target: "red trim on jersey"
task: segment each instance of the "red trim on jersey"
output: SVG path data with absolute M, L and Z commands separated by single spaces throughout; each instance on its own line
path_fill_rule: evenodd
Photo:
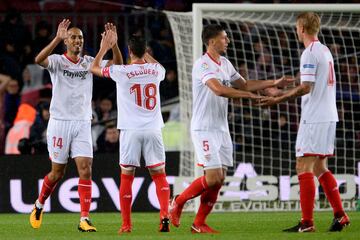
M 197 163 L 197 166 L 202 167 L 204 167 L 204 164 Z
M 160 166 L 165 164 L 165 162 L 162 162 L 160 163 L 148 166 L 145 167 L 147 168 L 152 168 Z
M 207 51 L 206 53 L 212 61 L 216 63 L 217 65 L 221 66 L 221 61 L 217 62 Z
M 75 64 L 79 63 L 80 59 L 80 56 L 77 61 L 72 60 L 69 56 L 68 57 L 66 51 L 63 55 L 71 62 Z
M 306 157 L 312 157 L 310 156 L 323 158 L 328 157 L 335 156 L 335 154 L 325 154 L 309 153 L 304 153 L 303 156 Z
M 110 67 L 104 67 L 106 68 L 102 68 L 102 71 L 101 69 L 103 77 L 110 78 Z
M 136 167 L 138 166 L 132 165 L 120 164 L 120 166 L 127 167 Z

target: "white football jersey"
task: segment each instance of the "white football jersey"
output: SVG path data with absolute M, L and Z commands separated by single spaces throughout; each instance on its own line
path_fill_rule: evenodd
M 303 52 L 301 56 L 300 66 L 301 82 L 314 82 L 314 85 L 310 93 L 302 96 L 301 109 L 302 109 L 301 120 L 305 123 L 332 122 L 338 122 L 338 115 L 336 103 L 336 78 L 334 68 L 334 63 L 332 55 L 329 49 L 318 41 L 313 41 Z
M 89 56 L 80 57 L 79 62 L 74 62 L 64 54 L 63 55 L 53 54 L 48 57 L 49 64 L 47 68 L 50 74 L 52 85 L 52 97 L 50 105 L 50 114 L 51 118 L 62 120 L 90 120 L 92 117 L 92 111 L 91 104 L 93 85 L 93 75 L 90 71 L 90 66 L 94 59 L 93 57 Z M 107 61 L 103 61 L 102 63 L 105 67 Z
M 164 125 L 160 105 L 161 107 L 159 88 L 160 83 L 165 77 L 165 71 L 164 67 L 157 63 L 143 63 L 145 64 L 113 65 L 102 69 L 103 76 L 112 78 L 116 83 L 117 87 L 118 129 L 134 129 L 138 130 L 145 129 L 161 129 Z
M 231 82 L 239 79 L 243 79 L 233 66 L 229 60 L 224 57 L 220 57 L 220 62 L 216 62 L 211 56 L 206 53 L 194 63 L 192 74 L 193 109 L 191 124 L 191 130 L 217 130 L 227 132 L 229 132 L 228 122 L 227 118 L 228 112 L 228 98 L 217 96 L 210 88 L 206 86 L 206 82 L 210 79 L 215 78 L 222 84 L 227 86 L 231 86 Z

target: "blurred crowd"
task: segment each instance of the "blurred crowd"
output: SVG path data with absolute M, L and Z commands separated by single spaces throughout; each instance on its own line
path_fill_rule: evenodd
M 48 71 L 38 65 L 34 64 L 34 58 L 52 39 L 55 33 L 51 29 L 57 29 L 45 20 L 39 20 L 35 26 L 27 25 L 18 11 L 10 10 L 0 24 L 0 138 L 0 154 L 37 153 L 43 153 L 47 152 L 46 143 L 46 128 L 49 117 L 49 105 L 51 98 L 51 81 Z M 130 14 L 129 20 L 133 27 L 128 33 L 147 36 L 149 52 L 167 69 L 165 80 L 161 84 L 161 98 L 163 102 L 178 96 L 178 86 L 175 51 L 171 33 L 168 24 L 164 22 L 165 16 L 155 16 L 145 34 L 144 26 L 140 24 L 141 20 L 132 19 Z M 116 90 L 114 81 L 94 77 L 93 104 L 93 131 L 92 131 L 94 150 L 100 152 L 118 151 L 119 143 L 119 134 L 116 128 Z M 98 47 L 87 44 L 85 37 L 84 54 L 94 56 Z M 128 59 L 125 39 L 121 39 L 120 46 L 125 59 Z M 63 46 L 59 45 L 52 53 L 61 54 L 65 51 Z M 121 32 L 123 26 L 118 26 L 118 31 Z M 35 36 L 30 33 L 34 30 Z
M 231 34 L 234 39 L 241 39 L 241 41 L 233 41 L 230 45 L 230 49 L 234 47 L 234 52 L 228 50 L 230 60 L 236 55 L 239 73 L 246 79 L 256 79 L 261 80 L 278 78 L 284 75 L 296 76 L 297 84 L 300 80 L 299 71 L 300 57 L 304 48 L 302 44 L 298 44 L 295 28 L 283 26 L 279 28 L 267 27 L 261 24 L 243 22 L 232 27 Z M 354 149 L 360 147 L 360 83 L 359 79 L 360 73 L 359 63 L 360 37 L 358 30 L 349 28 L 339 29 L 324 27 L 319 35 L 319 40 L 329 48 L 334 58 L 334 66 L 336 77 L 336 90 L 337 106 L 340 120 L 337 126 L 337 146 L 341 149 Z M 235 134 L 235 147 L 241 149 L 244 145 L 253 146 L 281 147 L 292 151 L 294 148 L 300 113 L 300 98 L 287 103 L 283 103 L 273 107 L 269 110 L 255 108 L 245 101 L 235 101 L 230 110 L 230 118 L 235 118 L 230 127 Z M 270 89 L 266 94 L 277 94 L 276 89 Z

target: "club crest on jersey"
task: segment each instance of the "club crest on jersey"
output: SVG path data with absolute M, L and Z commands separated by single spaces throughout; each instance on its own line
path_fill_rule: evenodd
M 210 161 L 211 159 L 211 154 L 206 154 L 205 156 L 204 154 L 205 160 Z
M 85 62 L 80 65 L 85 69 L 87 68 L 87 63 Z
M 201 67 L 202 70 L 206 70 L 210 67 L 206 64 L 208 63 L 202 63 L 201 66 Z

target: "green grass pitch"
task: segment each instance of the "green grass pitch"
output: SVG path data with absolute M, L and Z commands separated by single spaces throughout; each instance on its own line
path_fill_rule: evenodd
M 180 228 L 176 228 L 172 227 L 170 233 L 161 233 L 157 232 L 158 226 L 158 214 L 154 213 L 133 213 L 133 233 L 120 236 L 116 234 L 120 224 L 120 213 L 91 213 L 93 223 L 99 231 L 95 233 L 82 233 L 77 230 L 77 225 L 79 218 L 78 214 L 44 214 L 42 228 L 35 230 L 31 228 L 28 221 L 29 215 L 21 214 L 0 214 L 0 239 L 6 240 L 11 239 L 48 239 L 52 240 L 63 239 L 69 240 L 74 239 L 78 240 L 83 239 L 183 239 L 249 239 L 262 240 L 273 239 L 278 240 L 299 239 L 303 240 L 310 239 L 319 239 L 323 240 L 340 239 L 348 240 L 353 239 L 360 239 L 360 212 L 350 212 L 351 225 L 340 233 L 332 233 L 326 232 L 329 226 L 332 218 L 332 212 L 315 212 L 315 222 L 317 230 L 315 233 L 285 233 L 281 232 L 282 229 L 296 224 L 300 214 L 299 212 L 276 212 L 272 213 L 268 212 L 264 213 L 256 212 L 258 213 L 214 213 L 209 216 L 207 223 L 222 233 L 214 235 L 206 234 L 191 234 L 189 230 L 195 214 L 187 213 L 183 214 Z

